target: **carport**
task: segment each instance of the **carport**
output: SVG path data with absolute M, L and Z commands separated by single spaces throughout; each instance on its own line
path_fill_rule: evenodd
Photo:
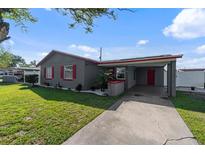
M 165 88 L 168 96 L 175 96 L 176 94 L 176 62 L 177 58 L 182 58 L 183 55 L 159 55 L 161 56 L 142 57 L 138 58 L 124 59 L 105 61 L 99 63 L 98 66 L 104 67 L 113 70 L 113 76 L 118 80 L 124 80 L 125 90 L 127 90 L 133 87 L 145 86 L 148 87 L 156 87 Z M 167 86 L 165 86 L 164 81 L 165 73 L 167 73 Z

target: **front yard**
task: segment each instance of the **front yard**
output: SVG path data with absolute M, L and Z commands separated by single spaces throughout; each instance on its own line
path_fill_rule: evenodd
M 184 94 L 181 92 L 177 92 L 177 96 L 174 98 L 172 98 L 172 102 L 173 102 L 177 110 L 189 128 L 192 132 L 195 137 L 200 144 L 205 144 L 205 100 L 201 99 L 185 94 Z
M 100 114 L 106 109 L 112 105 L 119 97 L 104 97 L 98 96 L 91 94 L 79 93 L 54 89 L 43 88 L 39 87 L 31 88 L 25 85 L 18 84 L 14 84 L 10 85 L 0 83 L 0 144 L 60 144 L 62 143 L 71 136 L 77 131 L 88 123 Z

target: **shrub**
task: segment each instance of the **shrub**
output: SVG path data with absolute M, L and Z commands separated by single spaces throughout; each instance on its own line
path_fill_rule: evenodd
M 78 91 L 81 91 L 82 89 L 82 85 L 80 84 L 78 84 L 75 89 Z
M 32 84 L 33 87 L 34 85 L 34 84 L 38 82 L 38 75 L 28 75 L 26 76 L 25 77 L 25 81 Z
M 96 89 L 96 87 L 95 86 L 91 86 L 90 90 L 91 89 L 93 91 L 97 90 Z
M 46 86 L 50 86 L 51 85 L 47 82 L 44 82 L 45 87 Z

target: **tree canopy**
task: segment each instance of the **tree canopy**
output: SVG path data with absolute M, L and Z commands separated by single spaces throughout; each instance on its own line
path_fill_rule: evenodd
M 115 15 L 113 10 L 105 8 L 63 8 L 59 9 L 55 9 L 64 16 L 67 16 L 72 18 L 74 22 L 69 24 L 70 29 L 71 28 L 73 28 L 77 25 L 81 24 L 83 25 L 86 32 L 92 32 L 92 31 L 94 24 L 93 25 L 95 19 L 99 17 L 106 16 L 113 19 L 116 19 L 116 15 Z
M 52 9 L 55 10 L 64 16 L 67 16 L 73 19 L 73 23 L 69 23 L 69 28 L 73 28 L 77 26 L 78 25 L 82 25 L 84 28 L 86 32 L 92 32 L 94 20 L 99 17 L 106 16 L 110 18 L 115 19 L 116 17 L 113 10 L 112 9 L 102 8 L 62 8 L 58 9 Z M 30 9 L 28 9 L 22 8 L 24 9 L 16 8 L 0 8 L 0 43 L 10 38 L 8 35 L 9 33 L 9 23 L 4 20 L 8 19 L 12 21 L 17 25 L 15 26 L 20 26 L 23 30 L 27 30 L 26 23 L 29 22 L 33 23 L 37 22 L 37 18 L 32 15 L 30 11 Z
M 11 53 L 6 49 L 2 47 L 0 47 L 0 68 L 16 67 L 19 66 L 27 66 L 26 62 L 25 61 L 21 56 L 15 55 Z
M 4 41 L 5 40 L 9 39 L 10 37 L 8 36 L 9 30 L 10 27 L 8 22 L 4 21 L 5 19 L 10 20 L 14 22 L 16 26 L 19 26 L 23 29 L 21 30 L 26 30 L 26 22 L 31 22 L 33 23 L 37 21 L 37 19 L 32 16 L 29 10 L 30 9 L 10 8 L 0 8 L 0 43 Z
M 7 68 L 11 65 L 12 61 L 12 55 L 8 52 L 4 50 L 6 49 L 0 48 L 0 49 L 0 68 Z

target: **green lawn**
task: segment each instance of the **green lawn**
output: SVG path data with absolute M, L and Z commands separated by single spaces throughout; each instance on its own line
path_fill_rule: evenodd
M 181 92 L 177 92 L 177 96 L 174 98 L 172 98 L 172 102 L 173 102 L 177 110 L 181 116 L 184 120 L 188 127 L 189 127 L 193 134 L 196 138 L 199 143 L 204 144 L 205 144 L 205 100 L 199 99 L 195 97 L 185 94 L 184 94 Z
M 14 84 L 10 85 L 0 83 L 0 144 L 60 144 L 62 143 L 77 131 L 88 123 L 100 114 L 106 109 L 112 105 L 119 97 L 103 97 L 90 94 L 59 90 L 55 89 L 43 88 L 39 87 L 31 88 L 25 85 L 18 84 Z

